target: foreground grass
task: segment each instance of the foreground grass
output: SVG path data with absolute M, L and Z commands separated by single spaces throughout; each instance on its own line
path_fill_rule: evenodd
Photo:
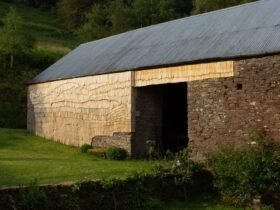
M 200 201 L 196 202 L 191 202 L 186 203 L 180 202 L 176 202 L 168 204 L 167 204 L 163 207 L 159 209 L 161 210 L 244 210 L 247 208 L 240 208 L 232 207 L 224 205 L 209 201 L 201 202 L 203 201 Z
M 24 130 L 4 129 L 0 129 L 0 186 L 9 186 L 26 185 L 37 179 L 39 184 L 49 184 L 66 182 L 71 181 L 77 181 L 93 179 L 113 178 L 124 178 L 135 171 L 140 172 L 144 171 L 148 172 L 157 162 L 131 160 L 127 161 L 113 161 L 101 159 L 85 154 L 81 154 L 78 148 L 67 146 L 42 138 L 34 136 Z

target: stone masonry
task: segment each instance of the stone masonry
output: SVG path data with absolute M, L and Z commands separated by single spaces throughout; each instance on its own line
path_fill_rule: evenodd
M 189 146 L 193 151 L 194 157 L 201 159 L 204 153 L 215 150 L 219 145 L 229 145 L 232 147 L 238 147 L 247 144 L 246 140 L 251 133 L 257 131 L 262 131 L 279 143 L 280 143 L 280 55 L 276 55 L 264 57 L 236 60 L 234 67 L 234 77 L 220 78 L 188 82 L 188 112 Z

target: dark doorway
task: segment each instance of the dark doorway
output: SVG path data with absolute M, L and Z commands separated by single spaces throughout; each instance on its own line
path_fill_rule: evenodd
M 169 150 L 173 152 L 176 152 L 186 147 L 188 142 L 188 129 L 187 106 L 187 83 L 181 83 L 177 84 L 170 84 L 163 86 L 162 111 L 162 140 L 164 151 Z
M 187 146 L 188 142 L 188 129 L 187 96 L 187 83 L 177 83 L 175 84 L 171 84 L 159 85 L 136 88 L 135 91 L 135 132 L 135 136 L 132 143 L 132 153 L 138 156 L 143 156 L 145 153 L 147 140 L 153 140 L 157 141 L 158 147 L 161 151 L 163 153 L 168 150 L 176 152 Z

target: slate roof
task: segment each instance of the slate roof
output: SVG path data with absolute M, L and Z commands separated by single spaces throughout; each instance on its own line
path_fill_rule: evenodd
M 260 55 L 280 52 L 280 0 L 261 0 L 256 2 L 242 5 L 199 15 L 179 19 L 131 31 L 99 40 L 83 44 L 78 47 L 34 78 L 29 84 L 72 78 L 126 71 L 187 63 L 202 62 L 208 60 L 221 60 L 239 57 L 255 55 Z

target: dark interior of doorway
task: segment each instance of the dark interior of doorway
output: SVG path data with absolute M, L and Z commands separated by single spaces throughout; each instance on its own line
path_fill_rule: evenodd
M 188 116 L 187 109 L 187 83 L 179 83 L 175 84 L 168 84 L 162 86 L 162 123 L 162 144 L 164 151 L 171 150 L 169 151 L 176 152 L 186 147 L 188 143 L 188 121 L 187 114 Z
M 147 140 L 155 140 L 157 144 L 160 153 L 164 154 L 168 150 L 174 152 L 176 152 L 186 147 L 188 143 L 188 135 L 187 90 L 187 83 L 178 83 L 174 84 L 169 84 L 149 86 L 136 88 L 136 98 L 135 105 L 136 103 L 135 134 L 132 144 L 132 153 L 136 156 L 144 156 L 147 152 Z

